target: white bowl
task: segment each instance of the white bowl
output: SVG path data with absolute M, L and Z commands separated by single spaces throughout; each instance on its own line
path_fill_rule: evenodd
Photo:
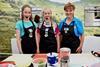
M 34 67 L 46 67 L 47 59 L 45 58 L 35 58 L 34 60 L 33 58 L 33 63 Z

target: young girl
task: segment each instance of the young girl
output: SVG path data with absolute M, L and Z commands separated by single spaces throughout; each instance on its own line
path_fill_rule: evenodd
M 38 50 L 39 53 L 39 49 L 40 51 L 40 53 L 44 53 L 55 52 L 59 52 L 60 45 L 59 36 L 59 30 L 57 25 L 52 19 L 52 12 L 49 8 L 45 8 L 43 11 L 43 19 L 42 23 L 41 23 L 36 31 L 37 31 L 36 39 L 38 47 L 37 46 Z
M 36 47 L 35 34 L 36 24 L 32 22 L 32 10 L 30 6 L 29 5 L 25 5 L 22 7 L 21 20 L 19 20 L 16 24 L 16 34 L 17 42 L 20 53 L 28 54 L 35 53 L 36 53 Z

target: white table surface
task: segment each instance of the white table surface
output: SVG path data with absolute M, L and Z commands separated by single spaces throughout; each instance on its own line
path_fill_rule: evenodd
M 69 67 L 83 67 L 81 66 L 88 67 L 86 66 L 90 67 L 92 64 L 99 63 L 100 63 L 100 58 L 99 57 L 95 57 L 91 54 L 71 54 L 70 58 Z M 13 54 L 13 55 L 4 60 L 5 61 L 14 61 L 16 63 L 16 67 L 28 67 L 32 61 L 32 57 L 31 59 L 32 54 Z M 58 65 L 57 67 L 59 67 Z

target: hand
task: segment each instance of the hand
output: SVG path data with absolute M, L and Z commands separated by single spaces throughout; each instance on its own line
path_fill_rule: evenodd
M 78 53 L 82 53 L 82 48 L 83 47 L 79 46 L 76 51 Z
M 22 54 L 23 54 L 22 50 L 19 50 L 19 53 Z

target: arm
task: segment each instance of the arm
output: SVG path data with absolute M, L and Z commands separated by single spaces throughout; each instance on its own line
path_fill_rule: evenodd
M 77 25 L 78 32 L 79 34 L 80 44 L 76 51 L 76 52 L 81 53 L 82 51 L 83 44 L 84 40 L 84 31 L 83 26 L 81 21 L 79 21 L 79 23 Z
M 76 52 L 81 53 L 82 51 L 83 44 L 84 40 L 84 35 L 81 35 L 80 38 L 80 44 L 76 51 Z
M 21 44 L 20 32 L 19 30 L 16 30 L 16 36 L 18 48 L 20 53 L 22 53 Z
M 61 51 L 60 50 L 60 39 L 59 32 L 56 36 L 57 44 L 57 52 Z
M 60 33 L 57 23 L 55 26 L 55 32 L 57 43 L 57 52 L 61 51 L 60 50 Z
M 64 20 L 60 21 L 58 26 L 59 30 L 59 34 L 60 33 L 59 35 L 60 45 L 61 46 L 62 37 L 61 30 L 62 26 L 64 22 Z
M 84 39 L 84 34 L 80 36 L 80 46 L 82 49 L 83 45 Z
M 35 35 L 36 39 L 37 50 L 37 53 L 41 52 L 39 50 L 39 49 L 40 37 L 39 29 L 36 29 L 35 33 L 36 37 Z

